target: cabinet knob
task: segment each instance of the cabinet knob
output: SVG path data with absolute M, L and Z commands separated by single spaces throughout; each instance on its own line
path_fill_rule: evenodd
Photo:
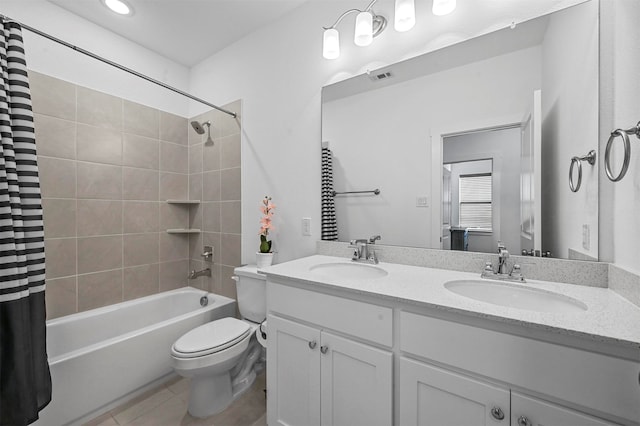
M 322 354 L 326 354 L 328 350 L 328 346 L 324 345 L 323 344 L 320 348 L 320 350 Z
M 499 420 L 503 420 L 505 416 L 504 417 L 504 412 L 498 407 L 493 407 L 491 410 L 491 414 L 495 419 Z
M 313 350 L 316 347 L 317 343 L 314 339 L 313 341 L 309 341 L 308 344 L 309 348 Z
M 532 426 L 532 424 L 530 420 L 525 416 L 520 416 L 517 421 L 519 426 Z

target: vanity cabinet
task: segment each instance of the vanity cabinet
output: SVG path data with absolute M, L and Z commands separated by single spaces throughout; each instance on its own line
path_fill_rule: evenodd
M 353 426 L 392 425 L 393 363 L 392 352 L 375 343 L 382 341 L 391 346 L 391 325 L 392 311 L 387 308 L 272 283 L 268 283 L 268 328 L 267 351 L 268 422 L 269 426 L 282 425 L 336 425 Z M 359 330 L 381 322 L 381 332 L 370 330 L 366 334 L 370 342 L 363 342 Z

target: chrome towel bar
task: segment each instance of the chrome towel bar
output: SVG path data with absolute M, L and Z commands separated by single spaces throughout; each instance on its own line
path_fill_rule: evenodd
M 609 179 L 614 182 L 620 181 L 626 174 L 629 166 L 631 151 L 629 135 L 634 135 L 640 139 L 640 121 L 635 127 L 626 130 L 622 129 L 617 129 L 612 132 L 607 143 L 605 153 L 605 167 L 606 173 Z M 618 136 L 622 138 L 624 149 L 624 156 L 622 168 L 619 174 L 616 176 L 612 173 L 610 159 L 611 150 L 614 141 Z
M 376 188 L 376 189 L 372 190 L 356 191 L 349 191 L 341 192 L 333 191 L 332 194 L 334 197 L 338 195 L 342 195 L 361 194 L 371 194 L 378 195 L 380 194 L 380 190 Z
M 580 189 L 582 180 L 582 161 L 587 161 L 590 165 L 594 165 L 596 161 L 596 154 L 595 150 L 592 150 L 585 156 L 580 157 L 576 156 L 572 157 L 569 172 L 569 184 L 571 191 L 575 193 Z M 577 179 L 577 183 L 574 184 L 573 175 L 573 170 L 575 165 L 577 165 L 578 175 Z

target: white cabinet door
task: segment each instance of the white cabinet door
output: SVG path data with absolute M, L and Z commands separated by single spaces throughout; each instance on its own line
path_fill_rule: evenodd
M 563 407 L 520 394 L 516 392 L 512 392 L 511 426 L 568 426 L 572 425 L 579 426 L 613 426 L 613 423 L 609 423 L 603 420 L 589 416 L 580 412 Z
M 268 424 L 272 426 L 279 425 L 286 426 L 320 426 L 320 330 L 270 315 L 268 320 L 269 334 L 267 342 L 267 350 Z
M 333 335 L 322 331 L 321 380 L 322 385 L 321 396 L 321 425 L 346 426 L 359 426 L 392 425 L 392 376 L 393 368 L 391 352 L 382 350 Z
M 404 426 L 456 426 L 467 425 L 471 426 L 492 425 L 498 425 L 509 426 L 510 416 L 510 394 L 508 390 L 430 365 L 401 357 L 399 382 L 400 394 L 400 424 Z

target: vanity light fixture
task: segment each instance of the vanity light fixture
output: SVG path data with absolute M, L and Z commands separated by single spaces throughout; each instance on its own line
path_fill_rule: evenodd
M 456 0 L 433 0 L 433 4 L 432 9 L 433 14 L 439 16 L 446 15 L 454 11 L 456 7 Z
M 129 16 L 133 15 L 133 9 L 126 1 L 122 0 L 100 0 L 103 4 L 113 12 L 120 15 Z

